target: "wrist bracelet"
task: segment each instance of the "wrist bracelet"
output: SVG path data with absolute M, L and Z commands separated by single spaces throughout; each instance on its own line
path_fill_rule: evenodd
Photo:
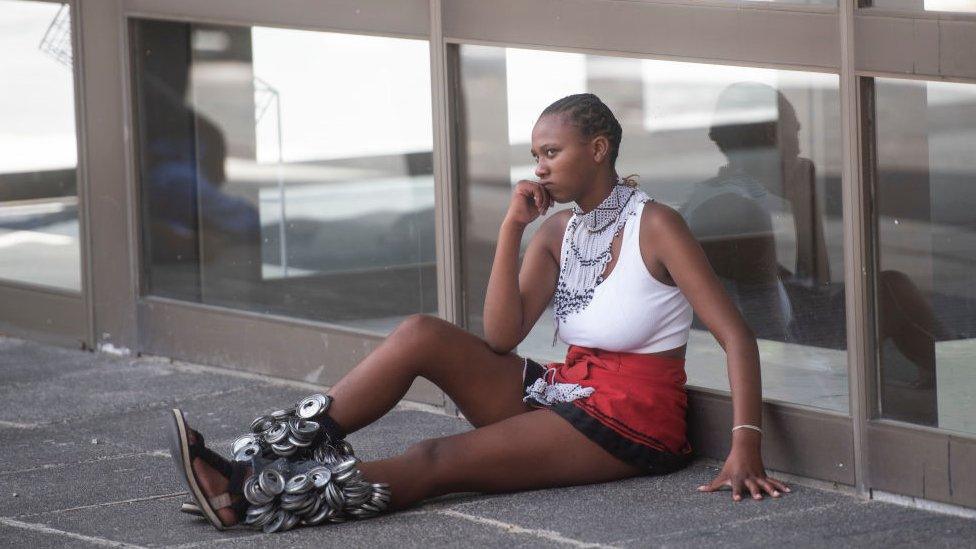
M 763 434 L 763 430 L 759 427 L 754 425 L 748 424 L 743 424 L 735 426 L 730 430 L 734 433 L 737 429 L 748 429 L 753 430 L 757 432 L 761 435 Z

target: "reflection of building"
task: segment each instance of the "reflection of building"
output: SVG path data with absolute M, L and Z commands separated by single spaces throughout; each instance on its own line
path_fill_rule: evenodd
M 496 231 L 514 179 L 532 174 L 525 129 L 545 104 L 566 93 L 594 90 L 617 111 L 625 129 L 620 168 L 641 174 L 645 191 L 676 208 L 705 197 L 711 212 L 689 223 L 722 228 L 699 237 L 760 339 L 768 413 L 770 467 L 834 482 L 976 507 L 966 456 L 976 455 L 976 371 L 970 367 L 976 322 L 973 205 L 976 70 L 970 61 L 976 19 L 964 12 L 936 32 L 915 34 L 909 24 L 942 26 L 940 15 L 839 9 L 757 5 L 744 9 L 649 2 L 569 2 L 551 25 L 551 1 L 518 0 L 518 19 L 498 5 L 465 1 L 340 2 L 327 15 L 312 1 L 299 0 L 297 12 L 207 2 L 188 14 L 165 0 L 145 0 L 134 13 L 126 2 L 73 3 L 76 62 L 71 73 L 38 48 L 60 8 L 55 2 L 0 1 L 0 73 L 6 75 L 0 113 L 0 324 L 5 332 L 73 345 L 120 348 L 331 384 L 407 314 L 439 314 L 477 332 Z M 688 351 L 696 444 L 704 455 L 723 456 L 729 410 L 722 349 L 699 325 Z M 741 82 L 760 83 L 788 101 L 792 113 L 747 101 L 717 110 L 722 91 Z M 544 317 L 520 350 L 540 358 L 558 356 Z M 733 126 L 734 162 L 709 132 L 715 125 Z M 273 83 L 280 100 L 272 117 L 254 83 Z M 443 394 L 419 382 L 408 396 L 443 406 Z M 843 31 L 857 53 L 853 67 L 838 46 Z M 845 156 L 844 135 L 858 143 Z

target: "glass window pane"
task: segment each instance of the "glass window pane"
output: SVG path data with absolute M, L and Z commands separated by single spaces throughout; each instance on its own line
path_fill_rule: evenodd
M 80 256 L 76 174 L 77 158 L 70 20 L 70 8 L 66 5 L 42 2 L 0 0 L 0 152 L 0 279 L 80 291 Z
M 765 397 L 846 412 L 848 407 L 842 237 L 838 78 L 834 75 L 465 45 L 460 47 L 462 137 L 460 147 L 467 323 L 474 333 L 482 333 L 483 300 L 499 226 L 507 208 L 513 183 L 521 179 L 534 179 L 530 145 L 531 131 L 540 112 L 551 102 L 570 93 L 595 92 L 613 109 L 623 128 L 623 140 L 617 165 L 619 174 L 639 173 L 642 188 L 654 198 L 684 213 L 728 291 L 759 338 Z M 706 328 L 696 318 L 687 351 L 687 371 L 692 385 L 728 390 L 725 354 Z M 562 360 L 566 349 L 560 341 L 554 346 L 552 312 L 547 310 L 518 350 L 522 354 L 548 360 Z M 526 232 L 522 251 L 539 225 L 537 221 Z
M 976 185 L 976 84 L 875 79 L 877 222 L 879 269 L 876 279 L 877 325 L 880 347 L 880 380 L 881 412 L 885 417 L 976 434 L 976 369 L 972 368 L 976 350 L 976 250 Z
M 433 208 L 432 133 L 428 42 L 423 41 L 256 27 L 221 26 L 140 20 L 134 25 L 136 104 L 139 132 L 144 264 L 149 293 L 191 301 L 324 321 L 385 334 L 408 314 L 437 311 Z

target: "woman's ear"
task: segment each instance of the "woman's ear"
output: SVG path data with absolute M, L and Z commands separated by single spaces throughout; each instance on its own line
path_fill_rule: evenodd
M 610 146 L 608 140 L 605 136 L 602 135 L 595 137 L 592 143 L 593 156 L 594 160 L 597 164 L 601 163 L 608 158 Z

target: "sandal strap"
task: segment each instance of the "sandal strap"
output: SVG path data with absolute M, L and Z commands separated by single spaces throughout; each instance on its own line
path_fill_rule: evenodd
M 233 464 L 212 450 L 203 445 L 202 439 L 198 438 L 195 442 L 189 445 L 189 450 L 191 458 L 199 458 L 219 472 L 224 478 L 230 478 L 233 474 L 234 469 Z
M 205 440 L 203 435 L 199 432 L 193 429 L 186 425 L 187 432 L 192 435 L 193 435 L 195 439 L 197 444 L 205 445 Z
M 239 521 L 245 517 L 247 509 L 249 508 L 250 504 L 244 496 L 240 496 L 235 502 L 231 503 L 230 507 Z
M 226 492 L 215 496 L 208 498 L 208 501 L 210 505 L 215 511 L 224 508 L 232 506 L 232 499 L 230 494 Z

